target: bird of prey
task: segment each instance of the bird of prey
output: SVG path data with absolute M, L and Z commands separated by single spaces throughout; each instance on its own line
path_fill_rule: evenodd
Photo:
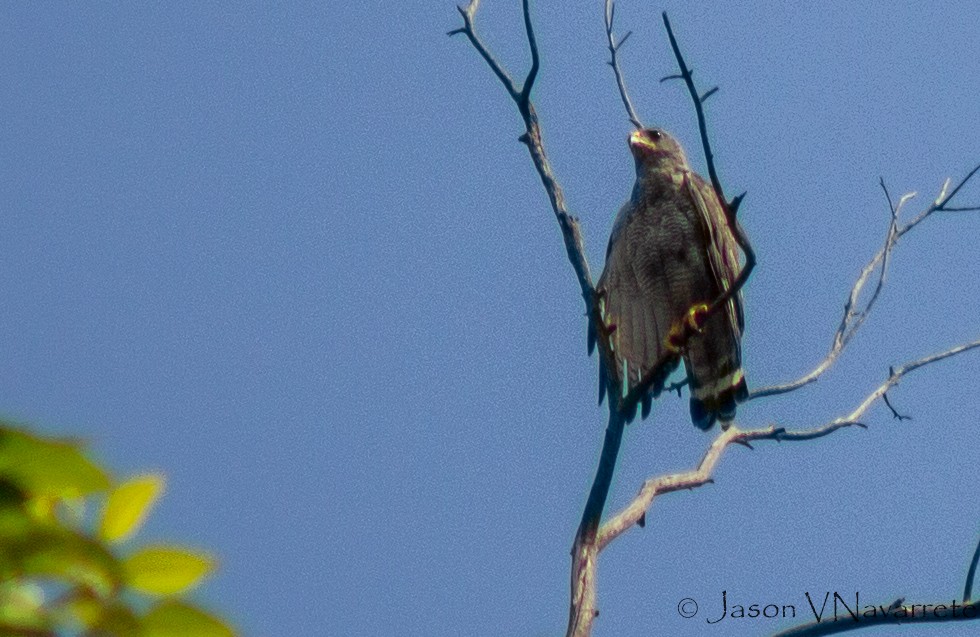
M 608 245 L 605 267 L 597 286 L 600 311 L 622 380 L 623 395 L 634 388 L 658 361 L 667 360 L 643 402 L 643 418 L 649 413 L 652 398 L 658 397 L 669 375 L 683 358 L 690 390 L 690 410 L 693 424 L 707 431 L 719 419 L 724 427 L 735 417 L 736 405 L 748 396 L 741 364 L 740 341 L 744 323 L 741 294 L 735 295 L 725 306 L 704 320 L 706 306 L 734 284 L 741 269 L 737 241 L 730 228 L 723 207 L 711 185 L 690 169 L 680 144 L 662 130 L 653 128 L 633 131 L 628 144 L 635 161 L 636 179 L 630 198 L 617 215 Z M 686 320 L 698 330 L 684 346 L 680 337 Z M 607 387 L 600 371 L 600 402 Z

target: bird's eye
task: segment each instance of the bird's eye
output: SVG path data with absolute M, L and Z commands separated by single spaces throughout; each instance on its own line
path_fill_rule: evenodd
M 657 140 L 661 139 L 662 135 L 661 131 L 657 129 L 650 129 L 649 131 L 649 135 L 652 139 Z

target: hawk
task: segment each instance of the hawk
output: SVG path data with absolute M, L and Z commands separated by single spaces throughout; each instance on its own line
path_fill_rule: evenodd
M 690 169 L 680 144 L 663 130 L 653 128 L 633 131 L 628 144 L 635 161 L 636 179 L 630 198 L 618 212 L 608 244 L 605 267 L 597 286 L 601 313 L 622 379 L 624 396 L 665 356 L 676 354 L 660 373 L 643 402 L 643 418 L 650 412 L 651 400 L 661 393 L 665 380 L 683 358 L 690 390 L 690 411 L 693 424 L 706 431 L 719 419 L 724 427 L 735 417 L 736 405 L 748 396 L 741 364 L 740 341 L 744 325 L 741 294 L 734 296 L 724 308 L 702 321 L 705 307 L 735 283 L 741 269 L 737 241 L 730 228 L 723 207 L 711 185 Z M 701 328 L 682 349 L 674 345 L 685 320 Z M 600 374 L 600 403 L 605 390 L 605 373 Z

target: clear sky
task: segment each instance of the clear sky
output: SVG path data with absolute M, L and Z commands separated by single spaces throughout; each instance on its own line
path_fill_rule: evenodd
M 523 145 L 517 110 L 465 39 L 444 36 L 461 22 L 451 2 L 364 3 L 330 0 L 311 3 L 4 3 L 0 9 L 0 344 L 0 412 L 50 432 L 83 436 L 121 476 L 153 468 L 169 475 L 168 492 L 146 529 L 147 539 L 171 538 L 217 551 L 222 570 L 198 595 L 250 635 L 546 636 L 563 634 L 567 613 L 569 550 L 600 447 L 606 411 L 596 406 L 596 359 L 586 359 L 584 309 L 551 212 Z M 623 53 L 624 72 L 642 119 L 676 133 L 697 168 L 703 168 L 691 106 L 681 84 L 656 82 L 675 68 L 658 15 L 666 8 L 701 87 L 722 86 L 707 107 L 719 170 L 730 193 L 748 190 L 741 216 L 760 258 L 746 293 L 745 369 L 750 387 L 793 379 L 811 368 L 826 352 L 852 281 L 883 239 L 889 214 L 877 181 L 882 175 L 895 195 L 918 190 L 911 214 L 980 161 L 980 6 L 976 3 L 817 3 L 789 10 L 781 3 L 660 3 L 621 1 L 618 30 L 635 32 Z M 890 396 L 911 421 L 895 422 L 881 405 L 868 414 L 869 430 L 845 430 L 821 441 L 730 450 L 710 486 L 657 500 L 644 530 L 631 530 L 600 556 L 598 635 L 764 635 L 793 622 L 756 619 L 714 625 L 677 616 L 677 602 L 688 596 L 717 611 L 723 589 L 740 602 L 805 605 L 804 591 L 860 593 L 862 602 L 958 600 L 980 528 L 978 473 L 980 352 L 911 374 Z M 848 412 L 898 364 L 980 336 L 980 213 L 933 217 L 900 242 L 881 304 L 835 368 L 813 388 L 741 408 L 740 425 L 810 426 Z M 605 58 L 600 2 L 541 2 L 533 8 L 544 62 L 534 94 L 551 160 L 583 227 L 593 271 L 598 275 L 612 218 L 633 183 L 627 123 Z M 610 505 L 618 509 L 649 476 L 693 467 L 711 439 L 690 425 L 686 397 L 661 399 L 649 420 L 629 427 Z M 523 73 L 527 59 L 517 1 L 485 0 L 477 25 L 511 70 Z M 972 185 L 961 203 L 980 203 L 980 184 Z M 915 634 L 957 634 L 947 626 Z

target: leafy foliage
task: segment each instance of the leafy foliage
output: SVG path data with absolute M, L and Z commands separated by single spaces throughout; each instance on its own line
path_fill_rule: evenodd
M 156 545 L 131 548 L 124 546 L 137 533 L 165 486 L 161 475 L 146 475 L 119 482 L 89 457 L 78 442 L 47 439 L 0 421 L 0 635 L 42 637 L 71 636 L 88 637 L 231 637 L 235 634 L 224 622 L 180 598 L 214 569 L 214 559 L 198 551 L 174 545 Z

